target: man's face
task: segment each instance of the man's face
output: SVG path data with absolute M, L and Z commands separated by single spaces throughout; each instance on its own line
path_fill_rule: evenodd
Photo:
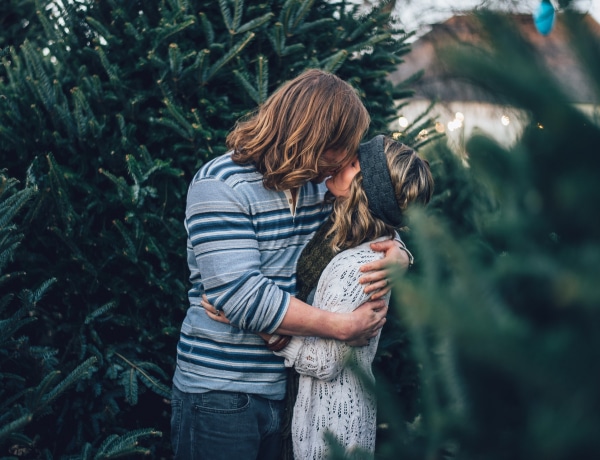
M 347 155 L 347 151 L 344 149 L 327 149 L 320 158 L 318 163 L 319 175 L 311 181 L 314 183 L 322 183 L 326 178 L 331 176 L 343 166 L 343 162 Z
M 360 165 L 357 155 L 344 166 L 335 172 L 336 173 L 326 180 L 326 186 L 331 193 L 336 197 L 345 197 L 349 196 L 351 184 L 355 176 L 361 170 Z

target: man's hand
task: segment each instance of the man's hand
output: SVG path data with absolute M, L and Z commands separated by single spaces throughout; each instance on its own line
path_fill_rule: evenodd
M 361 272 L 366 273 L 358 279 L 360 284 L 365 284 L 364 293 L 373 293 L 371 298 L 374 300 L 381 298 L 391 290 L 390 281 L 390 267 L 397 267 L 406 270 L 410 262 L 409 257 L 405 249 L 400 248 L 399 243 L 394 240 L 387 240 L 371 244 L 371 248 L 375 251 L 384 252 L 384 258 L 379 260 L 368 263 L 361 267 Z
M 349 335 L 343 339 L 348 345 L 355 346 L 361 346 L 368 345 L 370 339 L 376 336 L 385 323 L 388 310 L 386 303 L 382 300 L 375 300 L 366 302 L 352 312 L 345 315 L 350 315 L 350 328 Z

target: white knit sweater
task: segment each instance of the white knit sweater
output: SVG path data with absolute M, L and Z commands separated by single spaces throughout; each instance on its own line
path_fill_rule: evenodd
M 289 367 L 294 366 L 300 375 L 299 390 L 293 413 L 292 432 L 294 459 L 327 459 L 330 448 L 324 436 L 326 432 L 332 433 L 345 448 L 348 456 L 360 449 L 373 454 L 375 446 L 376 416 L 376 401 L 372 389 L 374 378 L 371 368 L 379 340 L 379 336 L 370 340 L 369 346 L 351 347 L 337 340 L 308 337 L 294 337 L 286 348 L 276 354 L 286 357 L 285 364 Z M 364 293 L 364 286 L 357 282 L 362 273 L 358 270 L 363 264 L 382 258 L 384 253 L 372 251 L 367 242 L 357 247 L 346 250 L 336 255 L 321 274 L 314 299 L 314 305 L 325 310 L 336 312 L 351 312 L 371 297 Z M 389 300 L 389 293 L 385 298 L 387 304 Z

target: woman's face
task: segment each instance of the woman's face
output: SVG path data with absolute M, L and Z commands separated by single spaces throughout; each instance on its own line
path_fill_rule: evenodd
M 326 180 L 326 186 L 331 193 L 336 197 L 345 197 L 349 195 L 351 182 L 355 176 L 360 170 L 360 164 L 358 160 L 358 156 L 355 156 L 344 166 L 340 169 L 332 176 Z

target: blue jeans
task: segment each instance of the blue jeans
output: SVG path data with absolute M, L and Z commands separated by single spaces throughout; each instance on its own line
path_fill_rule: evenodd
M 280 457 L 281 439 L 281 427 L 285 401 L 271 400 L 252 394 L 217 391 L 202 393 L 185 393 L 173 387 L 172 393 L 171 438 L 175 460 L 276 460 Z

